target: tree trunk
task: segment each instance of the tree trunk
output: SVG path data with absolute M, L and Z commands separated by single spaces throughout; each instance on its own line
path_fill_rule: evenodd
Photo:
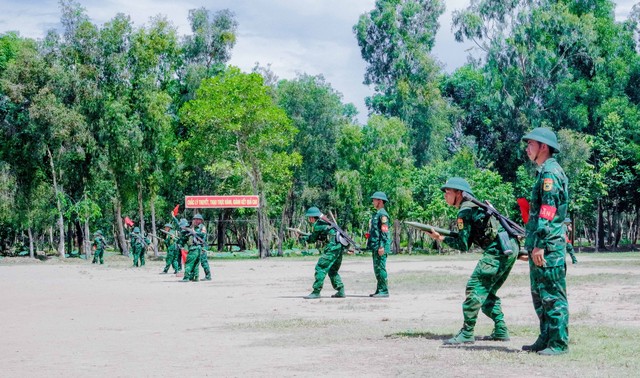
M 288 192 L 285 203 L 283 207 L 281 218 L 281 223 L 278 232 L 278 256 L 283 256 L 283 242 L 285 233 L 284 228 L 288 226 L 290 223 L 291 216 L 290 215 L 291 212 L 290 209 L 292 205 L 294 192 L 293 189 L 293 185 L 291 185 Z
M 264 196 L 260 193 L 260 205 L 257 210 L 258 224 L 257 237 L 258 249 L 260 258 L 265 258 L 270 256 L 269 241 L 268 222 L 268 218 L 266 214 L 266 209 Z
M 84 223 L 84 253 L 87 261 L 91 260 L 91 246 L 90 239 L 89 222 L 88 218 L 87 218 Z
M 128 247 L 126 243 L 123 224 L 123 220 L 121 210 L 121 205 L 120 200 L 117 196 L 114 200 L 114 204 L 116 215 L 117 239 L 120 249 L 124 256 L 129 256 L 129 251 Z
M 139 183 L 138 188 L 138 198 L 140 227 L 140 231 L 143 236 L 145 232 L 144 211 L 143 202 L 142 189 L 142 185 L 143 184 Z
M 31 226 L 28 227 L 29 246 L 29 252 L 30 258 L 35 258 L 34 243 L 33 238 L 34 240 Z
M 47 152 L 49 157 L 52 175 L 54 191 L 56 198 L 56 204 L 58 212 L 58 218 L 57 223 L 60 237 L 58 245 L 58 254 L 60 258 L 65 258 L 65 246 L 64 221 L 62 205 L 60 198 L 61 194 L 58 187 L 56 175 L 52 153 L 47 145 Z
M 78 249 L 78 254 L 84 254 L 85 252 L 85 240 L 83 226 L 77 219 L 74 223 L 76 229 L 75 232 L 76 233 L 75 238 L 77 243 Z
M 53 228 L 51 225 L 49 228 L 49 234 L 50 250 L 55 250 L 53 234 Z
M 413 239 L 414 231 L 409 228 L 407 230 L 407 253 L 410 254 L 412 253 Z
M 392 251 L 396 253 L 396 254 L 400 254 L 401 253 L 400 244 L 400 238 L 401 224 L 399 220 L 398 219 L 394 219 L 394 225 L 393 240 Z
M 597 204 L 597 216 L 596 233 L 595 248 L 595 252 L 599 252 L 599 249 L 605 249 L 604 242 L 603 214 L 602 209 L 601 199 L 598 197 Z
M 158 235 L 157 228 L 156 229 L 155 208 L 155 195 L 151 195 L 150 202 L 151 219 L 152 225 L 151 223 L 152 232 L 154 235 Z M 158 239 L 156 238 L 151 238 L 153 239 L 152 246 L 154 252 L 154 256 L 157 258 L 159 257 L 158 248 Z
M 226 219 L 227 209 L 223 209 L 218 216 L 218 221 L 216 233 L 217 245 L 217 249 L 219 253 L 224 250 L 226 235 L 226 230 L 227 226 L 226 223 Z

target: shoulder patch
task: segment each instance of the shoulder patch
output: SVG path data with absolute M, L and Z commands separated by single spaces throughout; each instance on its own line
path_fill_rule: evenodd
M 459 230 L 465 229 L 464 228 L 464 222 L 462 218 L 457 218 L 457 226 Z
M 207 232 L 206 227 L 203 226 L 201 229 L 201 232 L 206 234 Z
M 557 208 L 549 205 L 542 205 L 540 209 L 539 217 L 543 219 L 545 219 L 549 221 L 552 221 L 556 214 L 557 210 Z
M 553 189 L 553 185 L 554 181 L 552 178 L 544 178 L 543 181 L 543 190 L 546 191 L 550 191 Z
M 388 217 L 387 217 L 383 215 L 381 218 L 381 222 L 384 224 L 386 224 L 388 221 Z

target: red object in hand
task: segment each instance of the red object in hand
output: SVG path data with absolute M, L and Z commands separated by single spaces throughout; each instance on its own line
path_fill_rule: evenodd
M 179 212 L 179 209 L 180 205 L 179 204 L 173 209 L 172 214 L 175 218 Z
M 124 218 L 125 225 L 129 226 L 133 226 L 134 224 L 134 223 L 128 216 Z
M 530 208 L 528 200 L 525 198 L 519 198 L 518 197 L 517 202 L 520 208 L 521 214 L 524 224 L 527 224 L 529 219 L 529 208 Z
M 370 233 L 365 233 L 365 239 L 368 239 L 370 237 Z

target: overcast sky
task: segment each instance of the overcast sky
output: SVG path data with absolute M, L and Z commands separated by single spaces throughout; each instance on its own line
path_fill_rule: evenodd
M 182 35 L 190 33 L 187 17 L 189 10 L 202 7 L 215 11 L 227 8 L 234 12 L 239 25 L 237 42 L 232 52 L 231 64 L 249 72 L 257 62 L 264 66 L 271 63 L 271 68 L 279 78 L 293 79 L 298 72 L 313 75 L 323 74 L 332 87 L 344 95 L 344 102 L 354 103 L 360 112 L 359 120 L 365 123 L 367 111 L 363 99 L 373 91 L 362 84 L 365 66 L 352 30 L 360 15 L 373 9 L 376 0 L 179 0 L 79 0 L 93 23 L 100 26 L 120 12 L 129 15 L 136 26 L 143 26 L 152 17 L 159 14 L 164 15 L 174 24 Z M 43 37 L 49 29 L 59 29 L 60 12 L 57 0 L 0 0 L 0 33 L 17 30 L 21 36 L 38 39 Z M 450 30 L 451 12 L 465 7 L 470 0 L 445 0 L 446 12 L 440 18 L 440 27 L 433 54 L 448 73 L 465 63 L 470 45 L 456 43 Z M 626 18 L 636 0 L 617 0 L 616 19 L 621 20 Z

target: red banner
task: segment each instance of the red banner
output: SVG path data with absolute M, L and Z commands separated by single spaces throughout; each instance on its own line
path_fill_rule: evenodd
M 259 207 L 259 197 L 254 195 L 241 195 L 237 196 L 185 196 L 185 207 L 188 208 L 255 208 Z

